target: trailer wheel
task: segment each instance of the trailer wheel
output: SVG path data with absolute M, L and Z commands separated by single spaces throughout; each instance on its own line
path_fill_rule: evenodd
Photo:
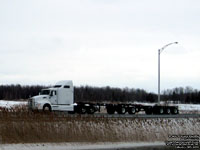
M 117 112 L 119 113 L 117 114 L 125 114 L 126 112 L 126 111 L 125 107 L 119 107 Z
M 167 114 L 171 114 L 171 109 L 169 108 L 167 108 L 166 112 Z
M 172 114 L 173 113 L 174 114 L 178 114 L 179 112 L 177 108 L 173 108 Z
M 115 112 L 115 107 L 114 106 L 109 104 L 109 105 L 106 106 L 107 113 L 110 114 L 114 114 Z
M 90 107 L 87 109 L 87 113 L 90 114 L 94 114 L 95 113 L 95 109 L 92 105 L 92 107 Z
M 163 114 L 164 112 L 164 111 L 163 107 L 160 107 L 159 110 L 159 114 Z
M 43 112 L 51 112 L 52 110 L 50 105 L 49 104 L 45 104 L 43 107 Z
M 107 108 L 107 113 L 110 114 L 114 114 L 115 112 L 115 110 L 111 108 Z
M 136 112 L 136 108 L 134 107 L 130 107 L 128 111 L 129 114 L 135 114 Z
M 149 115 L 153 113 L 152 107 L 149 107 L 145 109 L 145 114 Z

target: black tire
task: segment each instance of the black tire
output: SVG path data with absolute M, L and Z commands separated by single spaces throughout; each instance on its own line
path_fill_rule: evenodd
M 171 109 L 170 108 L 166 108 L 166 114 L 171 114 Z
M 151 115 L 153 113 L 148 110 L 146 110 L 145 113 L 147 115 Z
M 119 113 L 117 114 L 125 114 L 126 112 L 126 108 L 124 107 L 119 107 L 117 112 Z
M 51 112 L 52 110 L 50 105 L 49 104 L 45 104 L 43 107 L 43 112 Z
M 134 107 L 130 107 L 128 111 L 129 114 L 135 114 L 136 112 L 136 108 Z
M 109 105 L 106 106 L 107 113 L 110 114 L 114 114 L 116 109 L 115 108 L 114 106 L 109 104 Z
M 173 107 L 172 114 L 179 114 L 178 108 L 175 107 L 174 109 Z
M 80 114 L 85 114 L 87 111 L 86 107 L 81 107 L 80 110 Z
M 107 108 L 107 113 L 110 114 L 114 114 L 115 112 L 116 111 L 112 108 Z
M 90 107 L 87 109 L 87 113 L 90 114 L 94 114 L 95 113 L 95 109 L 92 105 L 92 107 Z
M 152 107 L 149 107 L 145 109 L 145 114 L 150 115 L 153 113 Z
M 164 109 L 165 108 L 161 107 L 159 109 L 159 114 L 164 114 Z

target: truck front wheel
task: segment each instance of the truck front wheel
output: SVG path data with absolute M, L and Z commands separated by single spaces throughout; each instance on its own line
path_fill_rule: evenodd
M 43 112 L 51 112 L 52 110 L 50 105 L 49 104 L 45 104 L 43 107 Z

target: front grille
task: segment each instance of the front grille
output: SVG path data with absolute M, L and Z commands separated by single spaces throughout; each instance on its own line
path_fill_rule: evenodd
M 28 108 L 31 109 L 32 109 L 33 104 L 33 100 L 31 99 L 29 99 L 28 102 Z

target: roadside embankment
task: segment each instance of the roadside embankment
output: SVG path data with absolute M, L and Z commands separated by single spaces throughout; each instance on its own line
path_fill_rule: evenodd
M 18 112 L 17 114 L 8 113 L 0 114 L 0 139 L 2 143 L 30 143 L 53 142 L 152 142 L 159 141 L 163 142 L 168 140 L 168 135 L 176 134 L 179 135 L 196 134 L 200 134 L 200 118 L 156 118 L 152 119 L 140 118 L 107 118 L 99 117 L 97 118 L 92 116 L 90 117 L 83 117 L 79 116 L 75 117 L 56 117 L 51 114 L 29 114 L 23 113 Z

